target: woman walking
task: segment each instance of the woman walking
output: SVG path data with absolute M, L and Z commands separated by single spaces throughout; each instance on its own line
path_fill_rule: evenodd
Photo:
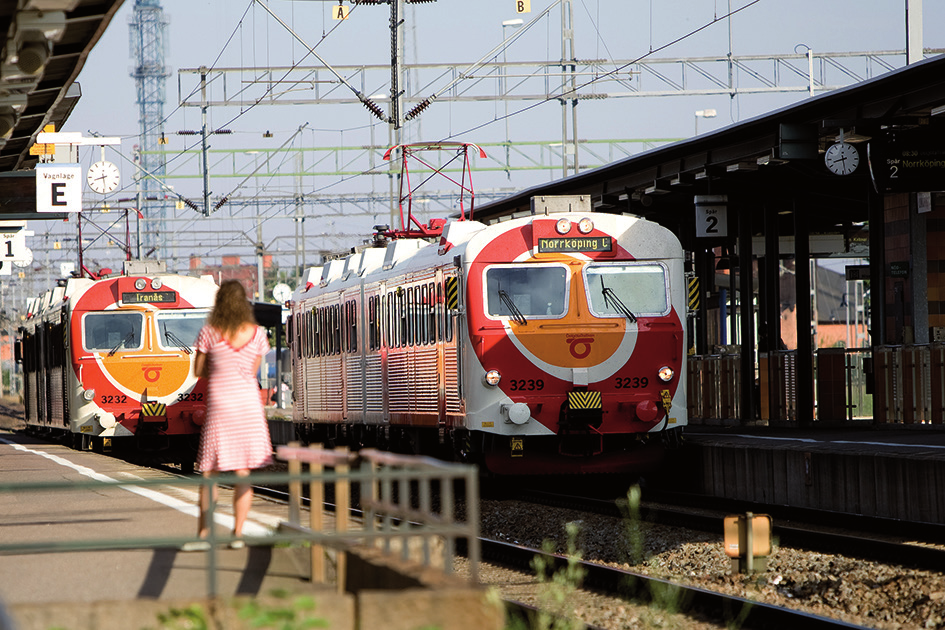
M 251 470 L 272 464 L 272 445 L 256 378 L 261 360 L 270 347 L 264 329 L 257 325 L 243 287 L 238 281 L 230 280 L 222 283 L 217 293 L 214 308 L 196 340 L 195 376 L 208 378 L 207 416 L 202 429 L 196 464 L 206 478 L 217 472 L 233 472 L 239 476 L 248 476 Z M 247 484 L 237 484 L 234 491 L 233 508 L 235 517 L 233 536 L 239 539 L 252 502 L 252 487 Z M 205 485 L 200 492 L 198 536 L 205 539 L 212 524 L 208 522 L 209 490 Z M 244 546 L 243 540 L 236 540 L 230 547 L 239 548 Z M 205 543 L 196 547 L 204 549 L 209 546 Z

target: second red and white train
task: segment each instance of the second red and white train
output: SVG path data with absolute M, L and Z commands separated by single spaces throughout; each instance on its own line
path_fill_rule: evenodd
M 676 445 L 687 422 L 684 255 L 680 243 L 670 231 L 653 222 L 627 215 L 582 212 L 538 214 L 488 225 L 466 219 L 448 222 L 438 242 L 396 238 L 309 270 L 292 299 L 289 339 L 292 350 L 296 429 L 306 441 L 378 446 L 480 463 L 496 474 L 553 474 L 633 472 L 652 463 L 666 445 Z

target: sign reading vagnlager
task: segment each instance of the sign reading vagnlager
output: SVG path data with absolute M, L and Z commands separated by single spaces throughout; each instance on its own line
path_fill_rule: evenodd
M 556 238 L 538 238 L 538 249 L 539 253 L 563 252 L 603 252 L 612 250 L 612 238 L 607 236 L 602 236 L 598 237 L 578 237 Z

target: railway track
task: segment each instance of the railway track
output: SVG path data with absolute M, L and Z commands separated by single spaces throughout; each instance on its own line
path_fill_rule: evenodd
M 685 585 L 591 562 L 578 562 L 585 576 L 581 587 L 607 596 L 645 605 L 660 605 L 659 601 L 671 592 L 673 605 L 685 604 L 678 613 L 698 613 L 701 619 L 718 623 L 720 627 L 728 627 L 737 619 L 742 628 L 850 628 L 859 627 L 838 620 Z M 534 576 L 533 561 L 541 556 L 552 573 L 563 568 L 569 563 L 567 557 L 546 553 L 541 550 L 480 537 L 482 560 L 518 571 L 530 576 Z M 534 607 L 515 600 L 505 599 L 509 615 L 524 619 L 535 613 Z M 287 500 L 286 493 L 268 488 L 257 487 L 254 491 L 273 500 Z M 465 545 L 459 544 L 456 551 L 461 554 L 465 553 Z M 586 630 L 596 630 L 597 626 L 585 625 Z M 332 504 L 325 504 L 330 511 L 335 508 Z M 306 497 L 302 504 L 309 505 Z
M 660 502 L 643 502 L 640 509 L 641 521 L 722 534 L 722 519 L 725 514 L 752 512 L 772 515 L 774 535 L 782 546 L 826 553 L 840 554 L 865 560 L 903 565 L 913 568 L 940 571 L 945 562 L 945 526 L 929 523 L 911 523 L 856 515 L 727 501 L 712 501 L 717 504 L 709 507 L 705 498 L 666 494 L 650 496 Z M 523 490 L 516 499 L 619 518 L 626 517 L 626 501 L 597 499 L 533 490 Z

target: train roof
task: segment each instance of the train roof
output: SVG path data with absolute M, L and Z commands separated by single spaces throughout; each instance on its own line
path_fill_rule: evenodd
M 499 233 L 518 228 L 538 218 L 572 215 L 589 216 L 608 233 L 612 235 L 637 258 L 681 258 L 684 252 L 678 239 L 668 228 L 634 215 L 586 212 L 531 214 L 488 225 L 476 221 L 452 219 L 446 225 L 438 243 L 420 239 L 397 239 L 387 242 L 386 247 L 371 247 L 328 262 L 321 266 L 307 269 L 299 286 L 292 295 L 293 301 L 299 301 L 318 295 L 318 289 L 341 289 L 356 286 L 362 278 L 369 276 L 376 280 L 453 263 L 454 256 L 465 256 L 467 260 L 472 258 Z

